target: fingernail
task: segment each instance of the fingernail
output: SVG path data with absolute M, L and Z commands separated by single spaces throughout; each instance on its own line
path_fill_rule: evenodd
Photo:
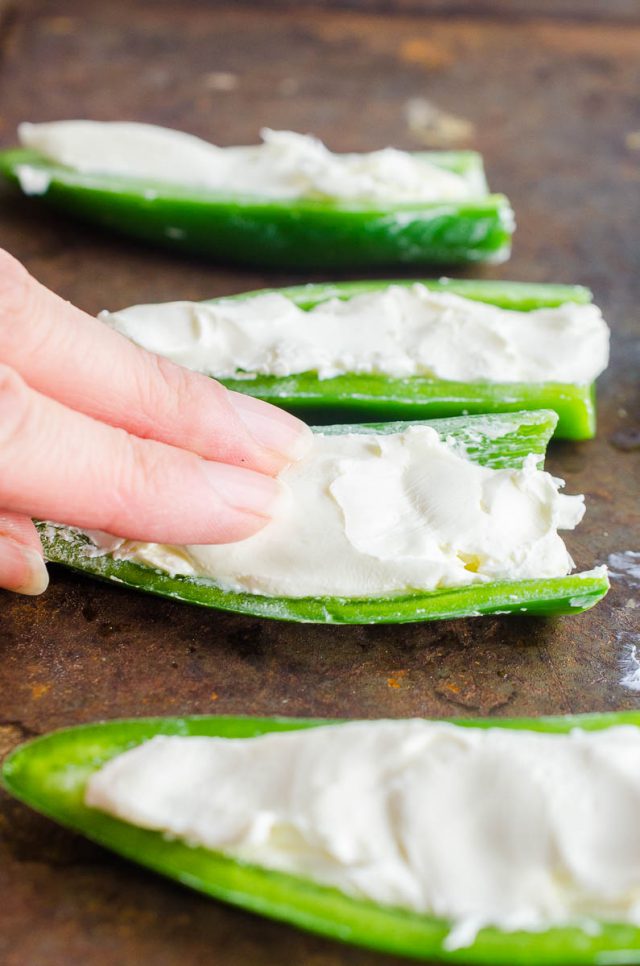
M 26 576 L 22 583 L 15 588 L 15 592 L 27 595 L 38 595 L 42 593 L 47 589 L 49 582 L 49 577 L 47 568 L 41 556 L 33 549 L 20 546 L 19 551 L 26 572 Z
M 240 393 L 230 392 L 232 405 L 255 440 L 263 446 L 283 455 L 290 463 L 299 460 L 309 451 L 312 441 L 312 432 L 305 423 L 281 409 Z
M 271 517 L 276 514 L 280 505 L 285 501 L 288 490 L 279 480 L 248 469 L 241 468 L 227 464 L 202 461 L 202 468 L 209 484 L 227 504 L 237 510 L 265 517 Z

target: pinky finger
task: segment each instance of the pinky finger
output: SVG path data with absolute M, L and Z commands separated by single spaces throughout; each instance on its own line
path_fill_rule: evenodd
M 38 534 L 31 520 L 27 516 L 0 510 L 0 588 L 24 594 L 35 595 L 42 593 L 48 587 L 48 573 L 44 562 L 42 548 Z

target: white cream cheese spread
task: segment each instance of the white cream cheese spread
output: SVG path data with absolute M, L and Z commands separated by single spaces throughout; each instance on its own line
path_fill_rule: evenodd
M 39 124 L 21 123 L 18 134 L 22 145 L 37 151 L 48 159 L 87 174 L 107 174 L 196 187 L 217 192 L 284 198 L 311 198 L 398 203 L 464 199 L 486 194 L 486 188 L 472 179 L 442 168 L 422 157 L 391 148 L 360 154 L 334 154 L 317 138 L 292 132 L 266 129 L 261 132 L 263 143 L 255 146 L 221 148 L 188 134 L 147 124 L 75 120 Z M 27 183 L 33 193 L 35 184 L 26 172 Z
M 113 313 L 102 313 L 100 318 L 133 341 L 184 366 L 222 378 L 248 374 L 283 376 L 316 371 L 322 379 L 346 373 L 375 373 L 395 377 L 425 376 L 458 381 L 591 383 L 606 367 L 608 360 L 609 330 L 597 306 L 567 303 L 560 306 L 529 311 L 508 310 L 444 292 L 431 291 L 419 282 L 410 286 L 391 285 L 379 291 L 361 294 L 344 301 L 333 298 L 305 312 L 284 295 L 273 291 L 241 300 L 224 299 L 214 303 L 179 302 L 137 306 Z
M 225 589 L 286 597 L 316 596 L 367 597 L 414 589 L 427 590 L 505 579 L 545 578 L 567 574 L 574 565 L 557 530 L 574 528 L 584 514 L 583 497 L 558 494 L 559 481 L 536 467 L 536 457 L 528 457 L 522 469 L 489 469 L 472 462 L 459 450 L 441 440 L 433 428 L 415 426 L 397 434 L 314 435 L 314 444 L 309 454 L 280 474 L 290 493 L 278 516 L 256 535 L 234 544 L 178 547 L 92 537 L 117 558 L 130 559 L 165 572 L 212 579 Z
M 624 725 L 597 732 L 574 731 L 565 735 L 456 726 L 444 723 L 411 720 L 350 723 L 245 739 L 159 736 L 114 758 L 89 779 L 85 803 L 124 820 L 257 865 L 292 873 L 364 898 L 449 920 L 453 928 L 446 941 L 449 949 L 469 945 L 481 927 L 491 924 L 505 930 L 540 930 L 557 923 L 589 924 L 589 919 L 640 923 L 640 729 Z

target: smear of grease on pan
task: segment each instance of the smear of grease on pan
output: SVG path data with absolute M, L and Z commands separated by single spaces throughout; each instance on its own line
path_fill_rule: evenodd
M 621 582 L 634 589 L 640 588 L 640 552 L 627 550 L 613 553 L 609 555 L 607 562 L 611 578 Z
M 632 632 L 618 632 L 616 638 L 622 649 L 620 656 L 620 665 L 623 675 L 620 681 L 621 686 L 636 692 L 640 692 L 640 635 Z
M 629 690 L 640 692 L 640 633 L 626 630 L 616 633 L 616 640 L 620 648 L 620 654 L 619 658 L 622 675 L 620 685 Z M 611 579 L 617 582 L 619 586 L 631 591 L 640 589 L 640 552 L 632 551 L 618 551 L 610 554 L 607 561 Z M 633 594 L 627 601 L 625 605 L 625 610 L 632 610 L 638 606 L 637 595 Z

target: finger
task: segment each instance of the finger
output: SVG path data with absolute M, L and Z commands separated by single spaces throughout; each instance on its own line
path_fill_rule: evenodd
M 48 574 L 43 558 L 42 546 L 37 532 L 29 517 L 9 512 L 0 511 L 0 587 L 15 592 L 31 595 L 41 594 L 48 587 Z
M 192 453 L 151 440 L 142 440 L 67 408 L 30 388 L 12 369 L 0 365 L 0 505 L 12 511 L 90 529 L 99 529 L 136 540 L 175 543 L 221 543 L 244 539 L 263 527 L 274 511 L 284 489 L 277 480 L 251 470 L 204 460 Z
M 193 451 L 204 457 L 273 474 L 305 453 L 311 435 L 306 425 L 281 409 L 227 390 L 209 377 L 194 373 L 134 345 L 122 335 L 58 297 L 32 278 L 20 263 L 0 249 L 0 361 L 15 368 L 32 387 L 74 409 L 143 438 L 150 438 Z
M 0 509 L 0 538 L 9 538 L 22 545 L 37 552 L 42 558 L 43 552 L 40 537 L 33 522 L 29 516 L 5 511 Z

